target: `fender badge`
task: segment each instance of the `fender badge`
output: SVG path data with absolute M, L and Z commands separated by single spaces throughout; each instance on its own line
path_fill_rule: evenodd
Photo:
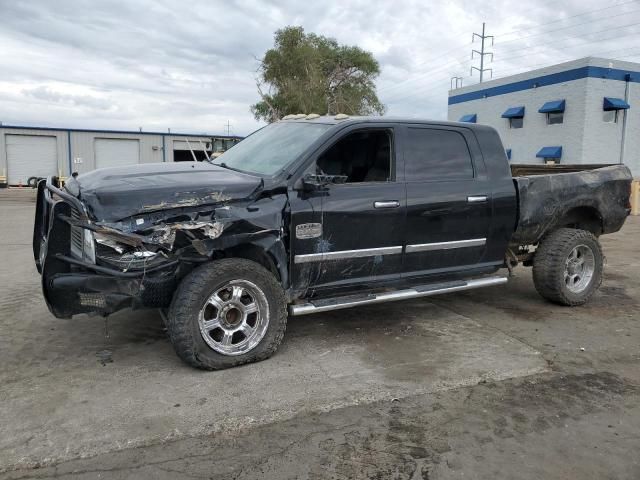
M 306 223 L 304 224 L 300 224 L 296 226 L 296 238 L 301 239 L 308 239 L 320 237 L 322 234 L 322 223 Z

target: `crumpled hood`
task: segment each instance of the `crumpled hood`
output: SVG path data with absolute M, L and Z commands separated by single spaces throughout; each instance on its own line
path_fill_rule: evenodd
M 177 163 L 156 163 L 99 169 L 68 180 L 66 189 L 78 196 L 98 222 L 116 222 L 131 216 L 147 212 L 184 207 L 223 203 L 248 197 L 261 185 L 261 178 L 227 169 L 204 162 L 179 162 Z

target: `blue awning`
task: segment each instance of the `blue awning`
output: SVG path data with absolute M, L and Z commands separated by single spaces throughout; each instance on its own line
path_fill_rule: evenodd
M 604 97 L 603 106 L 603 110 L 607 111 L 614 110 L 629 109 L 630 105 L 622 99 L 610 97 Z
M 564 99 L 558 100 L 546 102 L 538 111 L 541 113 L 551 113 L 564 112 L 566 103 Z
M 562 154 L 562 146 L 547 146 L 540 149 L 536 155 L 536 157 L 541 158 L 561 158 Z
M 524 117 L 525 113 L 525 109 L 524 105 L 519 107 L 512 107 L 508 109 L 502 114 L 502 118 L 520 118 Z
M 466 114 L 468 115 L 463 115 L 459 120 L 460 122 L 475 123 L 477 122 L 477 114 Z

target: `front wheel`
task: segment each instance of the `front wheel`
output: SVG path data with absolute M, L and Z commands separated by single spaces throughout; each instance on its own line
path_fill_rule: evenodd
M 589 232 L 577 229 L 561 228 L 546 237 L 539 246 L 535 254 L 533 264 L 533 278 L 535 287 L 539 294 L 549 301 L 569 306 L 581 305 L 587 302 L 600 285 L 602 280 L 603 266 L 603 254 L 597 238 Z
M 285 296 L 283 290 L 271 273 L 255 262 L 243 259 L 223 259 L 200 266 L 188 275 L 181 283 L 174 297 L 168 316 L 168 333 L 175 350 L 180 358 L 194 367 L 209 370 L 217 370 L 266 359 L 274 353 L 281 342 L 286 328 L 287 317 Z

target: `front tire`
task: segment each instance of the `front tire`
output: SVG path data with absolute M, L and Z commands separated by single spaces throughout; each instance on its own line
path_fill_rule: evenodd
M 535 253 L 533 264 L 533 277 L 535 288 L 541 296 L 552 302 L 568 306 L 582 305 L 588 301 L 601 284 L 603 269 L 603 256 L 600 244 L 595 236 L 588 231 L 568 228 L 562 228 L 555 231 L 543 239 Z
M 258 263 L 244 259 L 235 258 L 219 260 L 200 266 L 184 278 L 174 296 L 168 315 L 168 333 L 177 355 L 184 361 L 194 367 L 207 370 L 217 370 L 266 359 L 276 351 L 284 336 L 287 320 L 286 301 L 283 289 L 272 274 Z

